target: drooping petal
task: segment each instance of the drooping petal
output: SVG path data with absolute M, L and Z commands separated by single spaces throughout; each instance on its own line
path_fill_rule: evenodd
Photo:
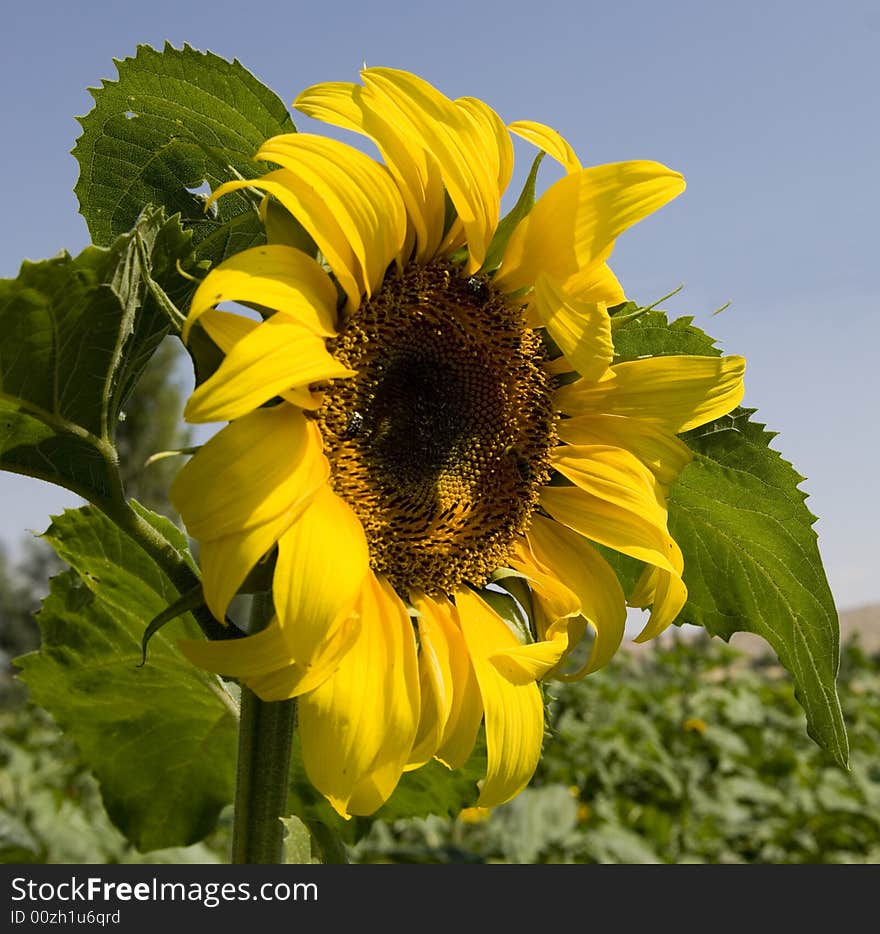
M 603 302 L 606 306 L 611 307 L 626 301 L 625 293 L 619 281 L 606 262 L 602 262 L 570 277 L 564 282 L 562 287 L 566 293 L 577 297 L 581 302 Z
M 237 342 L 241 340 L 259 326 L 259 322 L 235 313 L 225 312 L 209 308 L 199 316 L 199 323 L 222 351 L 226 355 Z
M 675 545 L 666 527 L 667 517 L 662 494 L 651 472 L 632 454 L 622 449 L 600 445 L 560 446 L 553 454 L 553 466 L 573 483 L 574 487 L 555 486 L 543 488 L 540 502 L 553 517 L 581 535 L 645 562 L 676 571 L 672 561 Z
M 361 624 L 358 637 L 332 676 L 299 700 L 299 721 L 305 768 L 310 779 L 342 816 L 373 811 L 391 794 L 410 755 L 419 720 L 419 679 L 414 632 L 405 606 L 388 585 L 369 572 L 356 605 Z
M 644 570 L 629 600 L 631 606 L 646 608 L 651 607 L 651 613 L 647 624 L 634 641 L 643 642 L 655 637 L 667 628 L 676 618 L 687 601 L 687 589 L 681 577 L 684 565 L 683 556 L 676 545 L 676 553 L 673 560 L 676 570 L 674 574 L 662 568 L 648 566 Z
M 322 195 L 286 169 L 277 169 L 257 178 L 229 181 L 218 187 L 210 197 L 210 202 L 241 188 L 254 188 L 274 196 L 287 211 L 295 217 L 316 243 L 346 296 L 353 312 L 359 308 L 364 287 L 362 268 L 343 229 Z
M 594 631 L 595 638 L 587 664 L 576 674 L 579 678 L 605 665 L 617 651 L 623 638 L 626 616 L 626 603 L 623 591 L 613 569 L 583 537 L 557 522 L 535 515 L 526 537 L 533 555 L 543 568 L 550 569 L 573 590 L 579 600 L 579 610 Z
M 507 127 L 510 131 L 536 146 L 560 163 L 568 173 L 579 171 L 583 168 L 571 145 L 555 130 L 545 124 L 528 120 L 510 122 Z
M 555 402 L 561 411 L 575 415 L 597 412 L 649 420 L 673 433 L 683 432 L 703 424 L 732 410 L 742 400 L 745 359 L 739 356 L 714 357 L 681 355 L 645 358 L 618 364 L 612 367 L 613 378 L 594 384 L 581 379 L 560 389 L 555 393 Z
M 512 142 L 507 128 L 496 112 L 481 100 L 470 97 L 462 97 L 455 100 L 456 106 L 469 116 L 477 128 L 476 139 L 483 143 L 485 157 L 495 170 L 499 194 L 503 194 L 509 183 L 513 172 L 514 156 Z
M 282 312 L 277 312 L 234 345 L 218 369 L 191 394 L 183 413 L 189 422 L 232 421 L 257 408 L 283 391 L 337 378 L 349 377 L 356 374 L 328 352 L 324 338 L 303 327 L 296 319 Z
M 369 552 L 366 537 L 360 522 L 350 507 L 325 484 L 317 493 L 307 508 L 278 541 L 278 552 L 273 581 L 274 605 L 293 656 L 300 665 L 307 668 L 327 637 L 352 614 L 352 608 L 362 589 L 369 565 Z
M 671 200 L 684 190 L 685 184 L 681 175 L 656 162 L 636 161 L 599 166 L 572 173 L 559 180 L 544 193 L 527 216 L 513 232 L 494 282 L 497 288 L 509 292 L 533 285 L 542 272 L 561 282 L 607 260 L 616 239 L 621 233 Z
M 316 85 L 303 91 L 294 102 L 295 107 L 310 117 L 366 135 L 376 144 L 399 188 L 416 235 L 417 247 L 416 260 L 425 261 L 434 256 L 442 238 L 445 215 L 445 196 L 438 163 L 400 126 L 399 118 L 388 120 L 388 110 L 370 89 L 352 83 L 329 82 Z
M 571 445 L 607 445 L 627 449 L 652 471 L 660 484 L 667 487 L 671 485 L 693 456 L 687 445 L 666 428 L 644 419 L 601 413 L 593 413 L 560 420 L 557 425 L 558 438 Z
M 443 181 L 467 235 L 469 257 L 467 267 L 469 273 L 476 272 L 482 264 L 499 218 L 501 193 L 498 186 L 498 167 L 491 163 L 487 164 L 484 155 L 488 147 L 483 128 L 458 106 L 422 79 L 405 71 L 385 68 L 368 68 L 361 73 L 364 82 L 374 93 L 383 116 L 395 125 L 403 125 L 438 164 Z
M 455 596 L 460 624 L 479 686 L 485 717 L 488 762 L 487 775 L 477 802 L 479 806 L 492 807 L 502 804 L 522 790 L 532 777 L 540 755 L 543 736 L 543 704 L 540 690 L 536 682 L 515 683 L 507 678 L 490 659 L 497 653 L 520 646 L 516 638 L 501 618 L 473 591 L 463 587 Z
M 570 639 L 570 631 L 567 619 L 561 619 L 547 627 L 543 638 L 533 643 L 524 644 L 502 650 L 491 655 L 490 660 L 499 672 L 512 683 L 525 685 L 543 679 L 552 670 L 557 667 L 571 646 Z M 571 631 L 583 632 L 576 622 Z
M 294 133 L 274 137 L 266 141 L 257 153 L 256 158 L 277 163 L 298 179 L 297 190 L 304 193 L 307 189 L 318 195 L 326 204 L 339 224 L 358 262 L 360 273 L 359 280 L 367 297 L 381 285 L 387 268 L 394 259 L 398 258 L 405 239 L 406 227 L 405 209 L 398 188 L 385 168 L 363 153 L 341 142 L 312 134 Z
M 242 638 L 222 640 L 179 640 L 178 645 L 187 657 L 200 668 L 231 677 L 247 678 L 274 670 L 286 664 L 293 664 L 293 659 L 276 617 L 273 616 L 266 628 L 255 634 Z
M 415 767 L 435 756 L 452 769 L 462 766 L 472 752 L 483 714 L 483 708 L 475 675 L 458 621 L 456 607 L 443 597 L 433 598 L 412 594 L 413 605 L 418 612 L 419 654 L 421 693 L 421 720 L 409 767 Z
M 321 646 L 321 650 L 308 668 L 298 665 L 291 655 L 289 642 L 276 617 L 273 617 L 268 626 L 256 634 L 239 639 L 223 640 L 179 640 L 178 645 L 185 656 L 200 668 L 240 680 L 265 701 L 285 700 L 314 689 L 334 671 L 344 655 L 352 645 L 360 623 L 356 618 L 350 619 Z
M 322 452 L 322 443 L 317 427 L 292 406 L 283 404 L 254 411 L 225 427 L 206 443 L 179 472 L 171 487 L 171 500 L 183 519 L 190 534 L 202 543 L 261 525 L 297 507 L 304 508 L 329 476 L 329 465 Z
M 322 684 L 335 672 L 356 641 L 361 625 L 358 616 L 351 616 L 335 629 L 318 648 L 308 666 L 295 663 L 245 679 L 245 683 L 262 699 L 268 701 L 279 701 L 301 696 L 310 692 Z
M 248 302 L 291 314 L 305 327 L 322 336 L 333 336 L 336 332 L 336 291 L 327 274 L 313 258 L 294 248 L 281 245 L 264 245 L 242 251 L 225 260 L 208 274 L 196 291 L 182 333 L 183 340 L 187 340 L 190 328 L 206 311 L 223 302 Z M 219 188 L 214 197 L 223 194 Z
M 556 574 L 554 570 L 543 565 L 536 559 L 525 538 L 520 538 L 515 541 L 507 564 L 527 579 L 533 592 L 533 597 L 537 596 L 546 617 L 552 622 L 565 618 L 577 616 L 581 611 L 581 605 L 578 596 L 561 575 Z
M 597 380 L 607 370 L 613 358 L 614 351 L 611 334 L 611 323 L 605 304 L 601 302 L 584 301 L 567 293 L 549 276 L 542 273 L 537 278 L 531 303 L 537 311 L 543 324 L 566 358 L 586 380 Z

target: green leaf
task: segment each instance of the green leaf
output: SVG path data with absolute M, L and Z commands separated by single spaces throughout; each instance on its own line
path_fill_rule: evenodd
M 797 488 L 804 478 L 768 444 L 776 436 L 749 418 L 755 410 L 741 409 L 682 436 L 696 455 L 670 490 L 669 528 L 685 555 L 684 579 L 690 596 L 679 620 L 696 624 L 727 640 L 737 630 L 759 634 L 770 644 L 794 681 L 797 697 L 806 712 L 809 734 L 844 766 L 848 760 L 848 740 L 835 684 L 839 663 L 839 625 L 833 598 L 825 575 L 813 525 L 815 518 L 805 506 L 806 495 Z
M 162 212 L 151 208 L 143 213 L 133 230 L 119 237 L 109 249 L 89 247 L 74 258 L 65 253 L 46 261 L 23 263 L 18 278 L 0 280 L 0 468 L 44 479 L 66 487 L 94 502 L 109 498 L 118 482 L 113 444 L 115 429 L 123 404 L 157 345 L 168 331 L 168 319 L 149 294 L 149 279 L 166 275 L 189 250 L 189 239 L 175 218 L 166 219 Z
M 540 152 L 535 158 L 521 193 L 515 205 L 499 223 L 488 249 L 482 270 L 489 272 L 495 271 L 500 264 L 513 231 L 524 218 L 528 215 L 535 203 L 535 193 L 537 172 L 546 153 Z
M 209 834 L 222 807 L 232 801 L 237 741 L 237 708 L 217 678 L 193 667 L 176 648 L 177 636 L 197 637 L 199 630 L 189 614 L 154 635 L 148 665 L 139 668 L 143 629 L 179 595 L 175 587 L 155 562 L 96 508 L 84 507 L 55 518 L 45 537 L 73 569 L 56 577 L 37 617 L 42 637 L 41 650 L 17 660 L 34 701 L 47 709 L 72 740 L 100 783 L 103 801 L 113 823 L 140 851 L 188 845 Z
M 692 324 L 693 316 L 684 316 L 670 322 L 664 312 L 653 310 L 629 321 L 613 331 L 615 363 L 647 356 L 684 355 L 718 356 L 722 353 L 716 346 L 715 340 Z M 629 303 L 615 310 L 617 314 L 626 314 L 637 310 L 638 306 Z
M 284 862 L 288 864 L 310 864 L 317 861 L 312 857 L 312 850 L 311 835 L 308 827 L 296 815 L 286 818 L 279 818 L 284 827 L 283 849 L 284 853 Z
M 813 516 L 805 505 L 806 495 L 797 488 L 804 478 L 769 445 L 775 435 L 749 419 L 754 410 L 742 409 L 681 436 L 696 455 L 672 487 L 669 504 L 669 528 L 684 553 L 688 601 L 678 620 L 702 626 L 709 632 L 727 639 L 736 631 L 752 632 L 766 639 L 794 680 L 797 696 L 806 713 L 809 734 L 844 766 L 848 759 L 848 742 L 835 685 L 839 661 L 839 628 L 837 615 L 818 549 Z M 674 354 L 721 355 L 714 340 L 685 317 L 669 323 L 664 312 L 652 311 L 626 323 L 614 332 L 615 353 L 618 360 Z M 623 577 L 632 581 L 632 562 Z
M 162 51 L 139 45 L 135 57 L 116 62 L 118 81 L 103 81 L 100 88 L 90 90 L 96 102 L 92 111 L 80 120 L 83 130 L 73 151 L 81 170 L 75 190 L 94 242 L 105 244 L 129 228 L 146 204 L 162 205 L 169 214 L 180 213 L 185 229 L 193 231 L 197 257 L 216 264 L 225 257 L 264 241 L 263 227 L 256 212 L 253 193 L 237 192 L 225 197 L 206 214 L 205 199 L 194 191 L 206 183 L 212 190 L 225 181 L 241 177 L 252 178 L 265 172 L 265 167 L 252 161 L 253 154 L 268 137 L 296 131 L 284 103 L 240 64 L 187 46 L 177 50 L 167 43 Z

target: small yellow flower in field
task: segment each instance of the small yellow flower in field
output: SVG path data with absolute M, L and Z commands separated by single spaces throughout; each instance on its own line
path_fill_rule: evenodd
M 682 729 L 686 732 L 695 732 L 700 734 L 701 736 L 705 734 L 708 728 L 706 722 L 699 718 L 693 717 L 685 720 L 682 725 Z
M 458 815 L 458 819 L 463 823 L 468 824 L 474 824 L 483 823 L 491 817 L 492 809 L 483 807 L 469 807 L 461 810 Z
M 482 810 L 506 802 L 528 784 L 539 758 L 545 725 L 540 680 L 559 671 L 589 625 L 596 635 L 586 664 L 563 677 L 580 677 L 609 662 L 623 637 L 627 601 L 616 576 L 594 542 L 644 562 L 646 569 L 628 601 L 653 610 L 641 640 L 665 630 L 686 601 L 682 554 L 667 529 L 666 490 L 691 457 L 678 434 L 730 411 L 742 398 L 744 361 L 738 357 L 671 356 L 615 363 L 608 308 L 624 301 L 624 291 L 606 262 L 619 234 L 684 191 L 682 175 L 656 162 L 636 161 L 584 168 L 565 139 L 533 120 L 506 124 L 477 98 L 449 99 L 413 73 L 372 67 L 360 73 L 364 84 L 328 83 L 308 88 L 294 103 L 306 115 L 367 136 L 379 149 L 381 163 L 342 142 L 307 133 L 269 138 L 255 157 L 274 166 L 262 177 L 222 184 L 212 200 L 243 187 L 263 191 L 266 218 L 287 210 L 317 245 L 318 256 L 273 240 L 238 253 L 210 272 L 194 295 L 184 333 L 201 326 L 227 355 L 218 370 L 192 393 L 185 414 L 193 422 L 229 422 L 181 470 L 171 493 L 191 535 L 199 541 L 206 603 L 220 621 L 252 567 L 265 558 L 273 563 L 274 616 L 266 629 L 242 640 L 184 643 L 189 658 L 210 671 L 236 677 L 266 701 L 298 697 L 299 727 L 307 775 L 341 815 L 373 813 L 389 796 L 403 773 L 436 758 L 453 769 L 467 761 L 483 723 L 489 761 L 478 804 Z M 512 229 L 499 224 L 501 199 L 514 167 L 511 133 L 536 145 L 562 164 L 565 173 Z M 532 589 L 533 632 L 516 633 L 491 606 L 484 588 L 501 567 L 519 573 Z M 240 302 L 260 311 L 261 322 L 217 307 L 224 302 Z

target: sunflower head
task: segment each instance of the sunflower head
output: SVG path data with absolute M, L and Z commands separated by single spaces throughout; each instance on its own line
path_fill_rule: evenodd
M 387 799 L 404 771 L 436 758 L 453 769 L 467 760 L 483 727 L 489 759 L 478 805 L 495 807 L 525 787 L 538 761 L 543 734 L 542 678 L 578 677 L 608 662 L 622 639 L 627 597 L 596 543 L 643 561 L 644 571 L 628 600 L 653 611 L 641 639 L 658 634 L 686 602 L 682 555 L 667 529 L 666 492 L 690 456 L 677 434 L 729 411 L 742 397 L 742 358 L 670 357 L 615 363 L 609 309 L 626 298 L 607 261 L 618 235 L 683 191 L 681 175 L 655 162 L 637 161 L 585 168 L 559 133 L 535 121 L 505 122 L 474 97 L 451 100 L 414 74 L 378 67 L 361 72 L 362 84 L 330 83 L 308 88 L 294 104 L 307 115 L 368 137 L 380 152 L 380 162 L 339 141 L 295 133 L 267 140 L 255 157 L 273 166 L 260 178 L 223 184 L 211 198 L 248 186 L 263 192 L 263 216 L 289 211 L 315 244 L 314 253 L 273 241 L 239 253 L 210 272 L 194 295 L 184 334 L 201 327 L 226 355 L 218 370 L 195 390 L 185 410 L 189 420 L 229 422 L 181 470 L 171 494 L 191 534 L 200 541 L 205 598 L 218 620 L 257 562 L 271 562 L 274 614 L 266 630 L 232 642 L 184 643 L 197 665 L 241 680 L 267 701 L 297 696 L 305 765 L 311 779 L 343 815 L 371 813 Z M 560 162 L 565 172 L 530 208 L 500 220 L 500 204 L 513 169 L 513 134 Z M 512 576 L 527 588 L 528 625 L 513 628 L 500 612 L 490 581 Z M 585 661 L 573 670 L 567 662 L 588 629 L 595 636 Z M 259 310 L 256 318 L 219 308 L 227 301 Z

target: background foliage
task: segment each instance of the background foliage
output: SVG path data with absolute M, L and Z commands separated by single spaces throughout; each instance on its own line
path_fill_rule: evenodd
M 880 851 L 880 657 L 867 655 L 855 641 L 844 646 L 840 687 L 852 748 L 851 771 L 845 771 L 805 735 L 803 716 L 790 683 L 768 658 L 750 659 L 716 639 L 684 639 L 635 654 L 623 653 L 607 668 L 572 686 L 555 685 L 551 733 L 535 780 L 517 799 L 485 816 L 467 811 L 458 819 L 440 817 L 357 820 L 346 847 L 350 859 L 363 862 L 794 863 L 877 863 Z M 32 862 L 224 862 L 228 854 L 229 812 L 223 812 L 217 829 L 198 845 L 139 854 L 107 819 L 96 784 L 70 744 L 40 709 L 12 702 L 7 693 L 0 718 L 0 860 Z

